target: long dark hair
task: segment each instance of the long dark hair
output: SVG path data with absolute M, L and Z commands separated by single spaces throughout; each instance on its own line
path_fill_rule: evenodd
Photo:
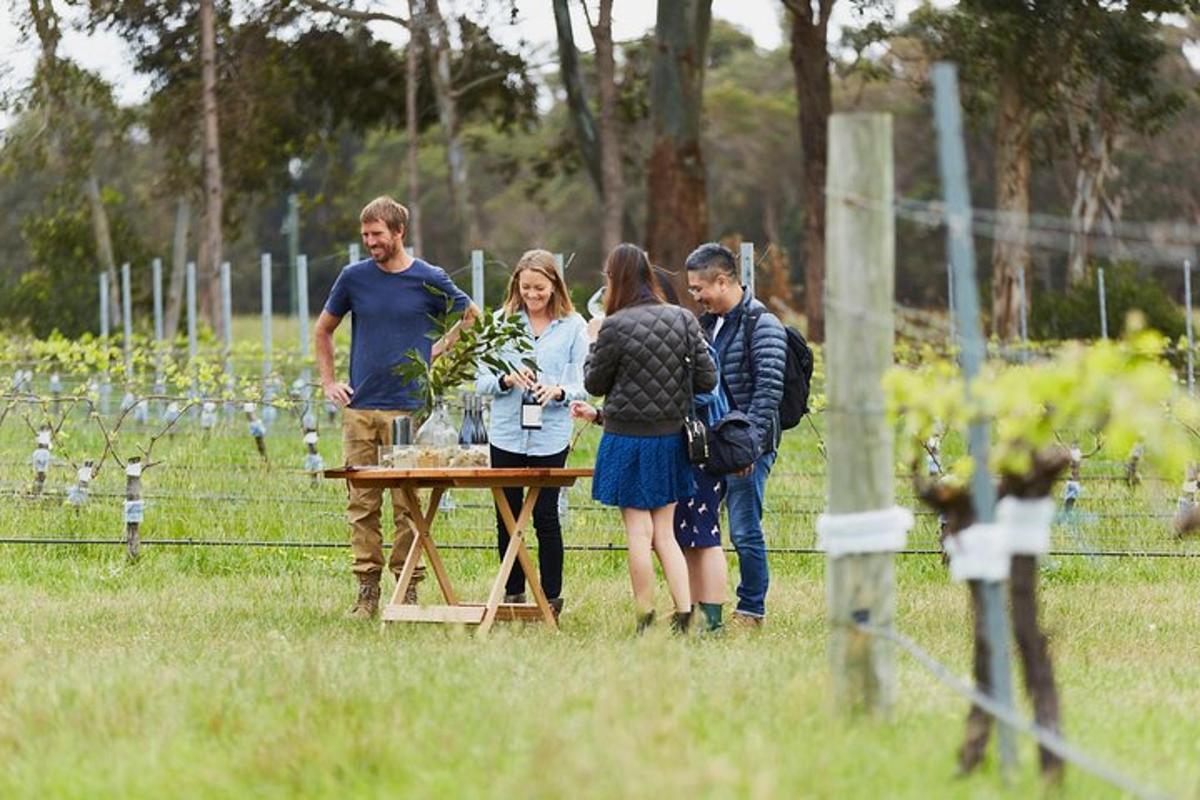
M 616 312 L 640 300 L 649 299 L 653 302 L 664 303 L 664 294 L 645 251 L 633 244 L 623 243 L 616 246 L 609 254 L 605 262 L 604 271 L 607 279 L 604 310 L 606 316 L 610 316 Z

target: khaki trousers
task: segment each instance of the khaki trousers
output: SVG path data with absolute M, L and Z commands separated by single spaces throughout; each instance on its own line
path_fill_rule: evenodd
M 381 575 L 384 565 L 381 514 L 383 489 L 352 487 L 347 481 L 348 491 L 347 520 L 351 527 L 351 546 L 353 558 L 353 572 L 359 575 Z M 345 464 L 357 466 L 377 464 L 378 447 L 392 444 L 392 419 L 411 413 L 406 411 L 343 408 L 343 448 Z M 395 576 L 400 573 L 416 532 L 411 516 L 398 489 L 391 489 L 391 495 L 395 530 L 394 541 L 387 564 Z M 414 575 L 414 581 L 423 580 L 425 567 L 419 566 Z

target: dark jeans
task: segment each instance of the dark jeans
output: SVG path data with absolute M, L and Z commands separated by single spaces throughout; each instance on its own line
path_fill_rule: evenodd
M 538 542 L 538 559 L 541 582 L 547 598 L 553 599 L 561 595 L 562 584 L 563 544 L 560 521 L 558 517 L 559 487 L 542 487 L 534 505 L 532 519 Z M 523 455 L 502 450 L 492 445 L 491 450 L 491 467 L 564 467 L 569 449 L 547 456 Z M 506 593 L 517 594 L 525 591 L 525 575 L 520 563 L 516 562 L 507 582 Z M 515 519 L 519 514 L 525 496 L 519 486 L 503 489 Z M 502 558 L 510 539 L 498 509 L 496 513 L 499 552 Z
M 765 600 L 769 584 L 769 577 L 762 520 L 766 482 L 777 455 L 774 450 L 759 457 L 751 474 L 745 477 L 727 476 L 726 502 L 729 520 L 730 538 L 738 554 L 740 581 L 736 591 L 738 597 L 737 612 L 760 618 L 766 615 Z

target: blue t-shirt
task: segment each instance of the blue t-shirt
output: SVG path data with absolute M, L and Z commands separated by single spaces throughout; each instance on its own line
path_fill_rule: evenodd
M 359 409 L 417 409 L 423 402 L 418 387 L 395 374 L 392 369 L 404 360 L 409 349 L 415 349 L 429 362 L 433 341 L 426 335 L 433 329 L 433 318 L 445 315 L 448 297 L 454 311 L 462 311 L 471 299 L 455 285 L 444 270 L 417 258 L 407 270 L 396 273 L 384 271 L 371 258 L 345 267 L 334 283 L 324 307 L 325 311 L 340 318 L 351 312 L 350 385 L 354 392 L 348 407 Z M 440 290 L 445 296 L 429 291 L 426 286 Z

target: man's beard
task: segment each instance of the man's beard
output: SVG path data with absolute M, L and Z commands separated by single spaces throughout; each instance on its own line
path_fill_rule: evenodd
M 385 264 L 391 260 L 397 253 L 397 248 L 395 244 L 380 244 L 379 246 L 382 252 L 378 255 L 372 254 L 373 257 L 378 264 Z

